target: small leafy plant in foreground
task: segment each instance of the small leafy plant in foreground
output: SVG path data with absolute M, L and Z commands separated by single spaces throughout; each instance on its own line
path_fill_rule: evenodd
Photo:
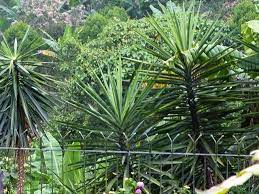
M 133 178 L 126 178 L 124 184 L 124 188 L 120 188 L 118 191 L 114 192 L 109 192 L 109 194 L 134 194 L 132 193 L 138 194 L 142 194 L 144 190 L 144 183 L 142 182 L 137 182 L 132 179 Z

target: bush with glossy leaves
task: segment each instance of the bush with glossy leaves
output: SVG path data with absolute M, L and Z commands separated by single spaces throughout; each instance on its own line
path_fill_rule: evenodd
M 232 15 L 229 22 L 231 27 L 236 29 L 239 33 L 241 29 L 241 25 L 245 23 L 246 22 L 251 21 L 249 20 L 259 19 L 259 16 L 257 12 L 256 13 L 256 8 L 252 0 L 241 0 L 240 3 L 239 3 L 234 7 L 232 11 Z

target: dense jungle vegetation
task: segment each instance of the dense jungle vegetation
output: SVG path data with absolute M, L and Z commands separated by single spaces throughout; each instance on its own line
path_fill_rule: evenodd
M 0 126 L 0 193 L 112 193 L 121 194 L 144 193 L 169 193 L 186 194 L 194 192 L 194 188 L 205 189 L 213 187 L 250 164 L 248 158 L 230 157 L 232 155 L 247 155 L 258 148 L 259 116 L 258 76 L 259 52 L 259 0 L 207 0 L 201 1 L 159 0 L 0 0 L 0 25 L 1 35 L 0 42 Z M 258 181 L 255 177 L 252 184 L 224 190 L 231 193 L 259 193 Z M 229 157 L 220 157 L 219 154 L 230 154 Z

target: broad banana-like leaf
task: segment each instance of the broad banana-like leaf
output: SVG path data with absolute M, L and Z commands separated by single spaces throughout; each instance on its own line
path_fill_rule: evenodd
M 211 188 L 207 190 L 203 191 L 196 189 L 196 193 L 199 194 L 225 194 L 233 187 L 241 186 L 245 183 L 253 176 L 259 176 L 259 164 L 255 164 L 245 169 L 238 173 L 234 176 L 232 176 L 220 184 Z M 256 151 L 251 152 L 253 162 L 258 162 L 259 160 L 259 150 L 254 150 Z
M 61 174 L 62 155 L 62 150 L 58 141 L 48 132 L 46 132 L 46 136 L 43 136 L 42 138 L 42 142 L 43 150 L 42 152 L 44 157 L 44 161 L 48 174 L 52 174 L 53 171 L 56 174 Z
M 78 142 L 75 142 L 67 146 L 64 155 L 64 157 L 62 165 L 62 172 L 60 175 L 60 176 L 62 179 L 64 184 L 68 186 L 67 187 L 73 188 L 75 190 L 78 188 L 83 181 L 84 179 L 84 169 L 78 168 L 78 166 L 73 164 L 76 164 L 80 162 L 82 160 L 81 153 L 80 149 L 81 149 L 80 145 L 82 145 Z

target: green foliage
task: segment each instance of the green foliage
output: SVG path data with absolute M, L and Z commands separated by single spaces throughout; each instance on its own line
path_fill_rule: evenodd
M 0 3 L 0 19 L 1 21 L 0 28 L 2 31 L 8 28 L 11 24 L 13 22 L 17 21 L 18 15 L 17 11 L 19 10 L 20 6 L 20 0 L 1 0 Z
M 234 45 L 235 42 L 233 40 L 234 38 L 238 38 L 237 35 L 232 32 L 234 30 L 231 27 L 224 22 L 219 20 L 219 21 L 215 23 L 216 22 L 212 20 L 208 20 L 205 18 L 201 18 L 199 25 L 197 27 L 201 32 L 203 35 L 206 34 L 206 33 L 210 26 L 214 23 L 215 26 L 214 31 L 215 33 L 219 33 L 222 37 L 226 37 L 230 34 L 231 34 L 231 38 L 227 38 L 223 40 L 221 44 L 223 44 L 225 46 L 230 46 Z
M 1 18 L 0 16 L 0 30 L 2 31 L 6 30 L 9 26 L 10 25 L 8 21 L 4 18 Z
M 259 19 L 258 13 L 256 12 L 256 8 L 252 0 L 241 0 L 241 2 L 236 5 L 233 9 L 232 14 L 230 21 L 230 26 L 234 28 L 239 31 L 240 31 L 241 27 L 241 25 L 245 23 L 246 22 L 251 21 L 249 20 Z
M 103 29 L 107 23 L 108 22 L 106 18 L 102 15 L 98 13 L 96 13 L 87 17 L 83 27 L 80 33 L 80 37 L 82 41 L 87 42 L 88 40 L 96 38 L 99 33 L 102 32 Z
M 224 153 L 236 149 L 232 136 L 240 137 L 246 134 L 252 141 L 256 133 L 254 126 L 245 124 L 244 120 L 258 114 L 256 110 L 251 108 L 251 104 L 257 102 L 255 85 L 251 82 L 251 74 L 244 67 L 247 63 L 258 62 L 258 49 L 253 46 L 258 43 L 256 31 L 258 26 L 249 21 L 243 25 L 244 45 L 252 50 L 252 55 L 244 58 L 244 54 L 237 50 L 233 42 L 228 40 L 230 30 L 224 23 L 211 21 L 197 15 L 192 6 L 188 9 L 170 9 L 170 3 L 160 11 L 156 1 L 124 1 L 105 1 L 108 6 L 87 17 L 84 25 L 75 29 L 67 27 L 64 33 L 57 41 L 50 37 L 43 39 L 56 53 L 44 51 L 39 52 L 53 55 L 58 62 L 58 72 L 50 71 L 62 80 L 59 89 L 59 97 L 69 103 L 60 103 L 58 107 L 53 107 L 46 90 L 50 88 L 51 77 L 37 73 L 37 68 L 42 65 L 38 59 L 37 50 L 42 41 L 36 30 L 27 31 L 28 25 L 22 22 L 15 23 L 4 32 L 7 42 L 3 42 L 1 47 L 0 84 L 0 92 L 4 93 L 0 99 L 0 128 L 7 133 L 7 137 L 0 136 L 5 144 L 11 138 L 10 131 L 15 131 L 14 121 L 20 133 L 12 141 L 11 145 L 29 145 L 31 131 L 45 132 L 39 127 L 46 118 L 46 112 L 52 108 L 57 112 L 51 113 L 52 121 L 49 127 L 59 129 L 65 141 L 69 141 L 67 152 L 35 152 L 31 154 L 33 178 L 26 181 L 26 190 L 40 192 L 39 186 L 41 178 L 43 179 L 43 193 L 52 193 L 51 186 L 58 193 L 85 193 L 84 189 L 97 193 L 114 190 L 118 193 L 133 193 L 136 186 L 135 180 L 143 180 L 151 185 L 151 193 L 158 193 L 162 187 L 163 191 L 184 194 L 192 192 L 186 187 L 181 188 L 179 182 L 191 183 L 196 176 L 195 182 L 199 187 L 204 179 L 200 176 L 200 168 L 205 170 L 208 181 L 222 179 L 226 170 L 225 161 L 213 156 L 178 157 L 173 165 L 168 165 L 174 158 L 164 158 L 153 155 L 151 164 L 147 158 L 141 158 L 137 156 L 125 154 L 90 154 L 86 155 L 71 151 L 81 149 L 82 145 L 88 149 L 112 149 L 126 152 L 130 150 L 148 150 L 151 141 L 156 151 L 171 151 L 168 137 L 178 137 L 174 146 L 174 151 L 185 152 L 199 152 L 206 154 Z M 237 26 L 249 19 L 255 17 L 251 1 L 243 0 L 233 11 L 232 27 Z M 43 138 L 43 146 L 48 149 L 57 148 L 61 149 L 59 142 L 47 132 L 47 138 Z M 129 20 L 125 10 L 114 5 L 124 6 L 133 18 L 143 17 L 151 7 L 157 17 L 151 17 L 138 20 Z M 25 113 L 26 127 L 17 124 L 20 116 L 17 112 Z M 217 148 L 211 135 L 217 139 L 224 135 L 224 139 Z M 16 174 L 9 173 L 8 178 L 14 183 L 17 179 Z M 212 10 L 221 5 L 222 1 L 213 3 Z M 80 1 L 72 0 L 69 6 L 77 6 Z M 98 7 L 103 7 L 100 1 L 91 1 Z M 15 61 L 19 61 L 17 68 L 12 68 Z M 29 56 L 26 50 L 26 45 L 30 45 Z M 244 145 L 251 143 L 244 138 Z M 123 188 L 118 188 L 122 183 L 126 180 Z M 25 34 L 28 42 L 23 42 Z M 14 76 L 17 69 L 18 79 Z M 25 47 L 19 47 L 20 42 Z M 64 163 L 61 164 L 62 154 Z M 54 23 L 54 27 L 61 25 Z M 241 83 L 240 78 L 246 83 Z M 233 170 L 231 165 L 228 170 Z M 251 94 L 250 99 L 246 98 Z
M 126 22 L 112 22 L 104 28 L 103 32 L 99 34 L 98 38 L 90 42 L 86 46 L 88 51 L 86 56 L 90 57 L 88 63 L 93 67 L 98 67 L 98 64 L 105 67 L 108 63 L 112 68 L 116 64 L 117 56 L 121 56 L 125 58 L 132 58 L 140 60 L 146 60 L 150 62 L 157 60 L 152 55 L 148 54 L 140 49 L 138 49 L 146 43 L 138 36 L 138 32 L 149 34 L 153 39 L 157 39 L 158 42 L 160 37 L 157 37 L 155 32 L 147 22 L 147 20 L 143 19 L 141 20 L 129 20 Z M 128 72 L 133 68 L 135 63 L 129 60 L 122 60 L 124 72 Z
M 66 96 L 80 96 L 80 90 L 78 90 L 73 80 L 75 80 L 73 74 L 82 79 L 90 81 L 92 72 L 93 71 L 97 72 L 100 65 L 106 72 L 108 64 L 112 69 L 117 62 L 119 56 L 144 60 L 153 61 L 156 59 L 145 52 L 139 50 L 139 45 L 146 43 L 138 37 L 136 31 L 140 31 L 143 33 L 149 34 L 155 38 L 154 31 L 145 20 L 129 20 L 126 22 L 121 22 L 111 21 L 99 35 L 97 38 L 91 41 L 86 44 L 82 44 L 79 38 L 78 39 L 80 33 L 71 29 L 66 31 L 63 37 L 59 37 L 58 46 L 60 48 L 58 52 L 61 60 L 59 66 L 61 71 L 60 73 L 62 77 L 66 77 L 67 79 L 66 85 L 69 92 L 65 92 Z M 124 72 L 130 71 L 134 62 L 127 60 L 122 60 Z
M 257 186 L 249 188 L 249 187 L 251 187 L 246 184 L 253 176 L 259 176 L 259 164 L 256 164 L 259 160 L 259 150 L 255 150 L 250 153 L 251 157 L 252 155 L 252 160 L 255 164 L 253 164 L 232 176 L 228 178 L 221 183 L 215 186 L 214 186 L 207 190 L 203 191 L 196 189 L 196 193 L 199 194 L 214 194 L 241 193 L 246 193 L 249 189 L 249 193 L 253 194 L 258 188 Z
M 0 143 L 1 146 L 21 148 L 30 146 L 30 142 L 33 138 L 46 133 L 42 127 L 42 124 L 47 121 L 47 114 L 53 105 L 52 96 L 46 89 L 54 85 L 53 79 L 49 76 L 38 72 L 35 67 L 39 67 L 47 64 L 47 62 L 43 63 L 35 56 L 39 54 L 40 45 L 39 44 L 39 37 L 29 41 L 28 37 L 30 32 L 29 27 L 19 43 L 16 38 L 11 46 L 10 41 L 9 43 L 3 35 L 0 50 L 0 90 L 1 94 L 0 99 L 0 124 L 1 128 Z M 16 156 L 18 167 L 18 172 L 17 193 L 23 193 L 24 183 L 24 178 L 25 173 L 24 168 L 26 153 L 24 150 L 18 150 Z
M 131 178 L 127 179 L 126 179 L 124 184 L 124 188 L 120 188 L 119 191 L 116 191 L 115 194 L 130 194 L 134 193 L 137 185 L 137 183 Z
M 243 26 L 245 30 L 244 33 L 244 39 L 240 41 L 244 46 L 246 54 L 247 53 L 249 54 L 242 59 L 242 64 L 249 72 L 249 76 L 250 76 L 255 79 L 257 79 L 258 75 L 259 67 L 258 68 L 259 51 L 258 44 L 257 46 L 258 40 L 258 32 L 257 34 L 258 26 L 258 21 L 256 20 L 254 21 L 253 21 L 249 24 L 253 24 L 255 23 L 256 25 L 247 26 Z
M 4 35 L 8 43 L 12 45 L 14 43 L 15 37 L 19 43 L 20 42 L 21 42 L 29 27 L 29 25 L 21 21 L 20 22 L 16 22 L 9 27 L 9 28 L 4 31 Z M 37 44 L 39 45 L 43 43 L 43 42 L 41 39 L 40 33 L 37 31 L 33 29 L 30 29 L 27 39 L 28 39 L 28 42 L 32 42 L 33 41 Z M 35 41 L 36 40 L 38 41 Z
M 151 28 L 156 26 L 154 22 L 158 22 L 167 33 L 169 37 L 175 37 L 180 38 L 178 44 L 179 48 L 184 50 L 183 54 L 187 61 L 190 60 L 190 64 L 195 65 L 191 62 L 195 56 L 195 52 L 199 47 L 200 42 L 205 41 L 199 55 L 196 63 L 207 64 L 210 70 L 208 77 L 204 78 L 198 90 L 207 84 L 210 88 L 213 84 L 213 80 L 219 76 L 218 83 L 226 83 L 236 78 L 231 76 L 231 72 L 237 64 L 235 57 L 241 57 L 242 53 L 228 47 L 220 45 L 228 35 L 227 31 L 224 35 L 221 33 L 226 27 L 219 23 L 207 22 L 201 20 L 192 28 L 193 32 L 188 33 L 194 37 L 190 41 L 191 47 L 182 48 L 181 36 L 175 32 L 169 30 L 173 22 L 169 20 L 169 16 L 163 16 L 150 23 L 146 19 L 138 20 L 129 20 L 125 22 L 110 22 L 96 38 L 84 44 L 78 41 L 78 31 L 71 31 L 65 35 L 59 40 L 61 54 L 63 60 L 60 66 L 66 78 L 64 95 L 70 99 L 74 99 L 82 104 L 89 103 L 96 108 L 96 102 L 83 92 L 82 88 L 78 87 L 77 81 L 72 74 L 85 82 L 88 82 L 90 86 L 99 91 L 99 86 L 96 86 L 96 75 L 102 78 L 102 72 L 105 76 L 109 70 L 107 67 L 112 71 L 118 65 L 118 56 L 135 59 L 135 61 L 123 59 L 121 62 L 123 65 L 124 79 L 130 78 L 130 74 L 136 65 L 136 61 L 145 62 L 145 64 L 158 64 L 159 68 L 163 60 L 170 66 L 168 69 L 162 65 L 163 69 L 157 68 L 161 71 L 172 72 L 174 54 L 168 54 L 166 59 L 161 59 L 159 54 L 150 50 L 140 50 L 139 47 L 153 48 L 154 44 L 150 43 L 151 41 L 155 43 L 156 49 L 161 47 L 165 50 L 164 52 L 174 53 L 168 45 L 164 43 L 165 39 L 162 33 Z M 241 121 L 240 116 L 241 112 L 244 107 L 243 103 L 236 103 L 229 100 L 226 104 L 220 100 L 219 107 L 212 110 L 204 110 L 203 116 L 207 115 L 210 119 L 204 118 L 203 122 L 204 132 L 208 133 L 205 126 L 207 121 L 214 117 L 208 115 L 213 115 L 213 111 L 217 112 L 219 121 L 214 124 L 219 128 L 240 128 Z M 93 116 L 87 117 L 87 112 L 66 107 L 59 118 L 65 122 L 70 123 L 81 123 L 86 128 L 92 127 L 100 129 L 104 126 L 101 121 Z M 174 127 L 168 128 L 161 126 L 161 141 L 157 141 L 157 149 L 164 141 L 164 131 L 174 135 Z M 194 149 L 194 145 L 190 144 L 190 140 L 185 138 L 187 132 L 183 132 L 182 135 L 186 141 L 180 141 L 178 146 L 181 147 L 182 143 L 185 142 L 184 146 L 190 150 Z M 176 106 L 175 109 L 180 118 L 189 118 L 188 113 L 182 110 L 189 110 L 185 106 L 179 113 Z M 173 84 L 179 80 L 164 80 L 163 78 L 161 82 L 169 83 L 172 88 L 179 88 Z M 226 114 L 221 112 L 225 106 L 229 107 L 226 122 L 222 116 Z M 70 125 L 66 125 L 58 128 L 64 127 L 75 132 L 76 127 Z M 213 103 L 208 105 L 203 101 L 200 102 L 203 103 L 200 108 L 215 106 Z M 184 163 L 186 171 L 190 170 L 191 161 Z M 210 166 L 215 167 L 215 161 L 213 158 L 208 159 Z M 136 34 L 147 34 L 150 40 L 148 40 Z M 210 153 L 212 148 L 208 148 L 206 143 L 201 149 L 202 151 L 205 147 Z M 221 96 L 222 100 L 226 97 L 226 93 L 230 92 L 229 90 Z M 181 105 L 184 105 L 187 100 L 183 97 Z M 177 99 L 172 99 L 172 103 L 179 104 Z M 179 89 L 178 95 L 187 93 Z M 217 92 L 212 94 L 213 98 L 220 94 Z M 181 18 L 181 22 L 189 20 L 186 18 Z M 212 141 L 212 139 L 205 137 L 205 140 Z M 217 44 L 212 41 L 219 39 Z M 211 82 L 206 82 L 206 79 L 211 80 Z M 104 157 L 99 159 L 104 162 Z M 200 38 L 206 36 L 206 40 Z M 231 122 L 228 122 L 228 118 L 231 118 Z M 214 145 L 211 141 L 208 145 Z M 174 55 L 178 58 L 178 53 Z M 206 76 L 206 71 L 202 73 Z M 66 116 L 70 114 L 74 117 Z M 218 87 L 217 91 L 222 90 Z M 177 168 L 174 173 L 177 174 Z M 185 38 L 187 41 L 190 37 Z M 178 122 L 186 122 L 181 120 Z M 203 164 L 199 161 L 199 165 Z M 84 132 L 85 135 L 89 132 Z M 198 99 L 203 98 L 199 96 Z M 96 124 L 97 119 L 99 123 Z M 83 130 L 80 128 L 82 134 Z M 179 150 L 185 152 L 186 150 Z M 187 34 L 182 32 L 181 34 Z M 231 113 L 236 112 L 236 114 Z
M 3 95 L 0 98 L 1 105 L 0 106 L 0 122 L 3 127 L 2 130 L 5 131 L 0 137 L 0 144 L 3 145 L 13 147 L 17 146 L 22 147 L 28 146 L 32 134 L 36 136 L 40 133 L 44 133 L 40 127 L 43 121 L 47 121 L 47 112 L 53 104 L 51 96 L 46 90 L 46 83 L 50 88 L 53 83 L 53 81 L 51 77 L 47 75 L 41 74 L 35 71 L 35 66 L 42 66 L 41 62 L 35 58 L 39 48 L 38 41 L 39 39 L 30 40 L 28 39 L 30 31 L 29 27 L 19 44 L 16 38 L 14 44 L 10 45 L 4 37 L 0 47 L 1 53 L 0 81 L 0 90 Z
M 252 20 L 250 21 L 249 21 L 243 24 L 242 25 L 241 31 L 242 35 L 244 41 L 247 42 L 257 45 L 259 44 L 259 20 Z M 247 49 L 246 48 L 246 53 L 252 53 L 251 50 Z
M 191 194 L 192 193 L 189 186 L 185 186 L 181 188 L 180 187 L 179 191 L 177 191 L 173 194 Z
M 75 190 L 80 187 L 84 179 L 83 180 L 84 176 L 83 173 L 85 172 L 81 169 L 77 169 L 77 167 L 73 165 L 82 161 L 81 153 L 80 150 L 81 148 L 80 143 L 76 142 L 74 142 L 66 147 L 66 151 L 64 155 L 63 161 L 61 169 L 64 171 L 60 174 L 59 175 L 62 179 L 63 184 L 72 189 Z
M 204 14 L 200 19 L 199 23 L 197 26 L 197 30 L 201 32 L 202 35 L 206 34 L 207 29 L 213 24 L 217 26 L 214 29 L 214 31 L 220 33 L 223 37 L 228 35 L 232 30 L 230 26 L 225 23 L 226 22 L 219 20 L 216 24 L 215 21 L 211 19 L 206 16 L 205 18 Z M 151 5 L 150 7 L 153 13 L 153 16 L 157 18 L 165 17 L 161 9 L 161 7 L 169 10 L 173 13 L 178 13 L 182 12 L 182 7 L 179 5 L 178 5 L 171 1 L 168 1 L 164 6 L 161 4 L 160 3 L 158 7 L 155 7 Z M 226 39 L 222 42 L 224 46 L 229 46 L 234 43 L 232 39 Z
M 71 7 L 79 5 L 81 2 L 81 0 L 69 0 L 69 6 L 71 6 Z
M 141 44 L 145 44 L 143 40 L 138 36 L 136 32 L 139 31 L 146 34 L 149 34 L 155 38 L 154 30 L 151 30 L 151 26 L 144 20 L 128 20 L 125 22 L 121 22 L 111 21 L 99 35 L 97 38 L 85 44 L 80 41 L 78 32 L 68 28 L 65 32 L 64 36 L 59 38 L 58 45 L 59 49 L 58 51 L 60 60 L 59 65 L 60 70 L 57 75 L 61 79 L 65 79 L 64 85 L 60 87 L 62 96 L 62 98 L 76 99 L 81 102 L 87 100 L 79 87 L 77 86 L 75 76 L 85 81 L 92 82 L 91 77 L 94 72 L 100 75 L 99 66 L 106 73 L 109 65 L 112 70 L 118 62 L 118 56 L 143 60 L 151 62 L 156 60 L 155 58 L 138 48 Z M 81 123 L 87 124 L 90 116 L 84 115 L 76 110 L 71 111 L 72 108 L 64 104 L 57 112 L 63 114 L 56 114 L 52 116 L 59 120 L 80 122 Z M 128 75 L 132 70 L 134 62 L 127 60 L 122 60 L 123 66 L 123 71 Z M 88 122 L 96 123 L 95 119 Z M 55 125 L 55 127 L 59 127 Z
M 3 35 L 0 50 L 0 60 L 1 64 L 0 71 L 0 90 L 1 94 L 0 99 L 0 123 L 2 132 L 0 136 L 0 145 L 8 147 L 17 147 L 22 148 L 30 146 L 30 142 L 33 138 L 46 133 L 42 127 L 42 124 L 47 121 L 47 114 L 53 105 L 54 104 L 52 96 L 46 89 L 54 85 L 53 79 L 49 76 L 38 72 L 35 67 L 39 67 L 47 64 L 47 62 L 43 63 L 35 56 L 39 54 L 40 45 L 39 44 L 39 38 L 30 41 L 28 38 L 30 32 L 29 27 L 18 44 L 18 42 L 15 38 L 12 46 Z M 23 193 L 24 182 L 23 178 L 25 174 L 24 167 L 25 158 L 26 154 L 24 150 L 18 150 L 16 155 L 18 167 L 18 172 L 17 193 Z
M 80 79 L 90 83 L 92 82 L 92 78 L 93 72 L 100 74 L 99 69 L 99 65 L 106 73 L 108 64 L 113 69 L 116 65 L 118 61 L 118 56 L 133 58 L 143 60 L 154 61 L 155 59 L 145 52 L 139 51 L 138 46 L 145 42 L 138 37 L 136 31 L 140 30 L 143 33 L 152 35 L 152 30 L 145 20 L 129 20 L 126 22 L 120 22 L 112 21 L 108 23 L 104 30 L 100 33 L 98 38 L 93 40 L 88 43 L 84 44 L 80 41 L 78 32 L 71 29 L 73 28 L 67 28 L 63 36 L 59 38 L 57 45 L 49 43 L 51 44 L 59 54 L 59 72 L 57 72 L 56 76 L 65 81 L 60 89 L 60 93 L 62 98 L 78 100 L 80 102 L 89 101 L 76 83 L 77 81 L 74 77 L 79 77 Z M 90 123 L 93 125 L 97 125 L 96 119 L 92 119 L 87 115 L 65 104 L 61 105 L 52 117 L 53 120 L 60 120 L 70 122 L 77 122 L 86 125 Z M 127 75 L 131 70 L 134 62 L 127 60 L 122 60 L 123 66 L 123 70 Z M 52 122 L 52 126 L 55 128 L 63 129 L 59 126 Z
M 247 187 L 246 189 L 243 185 L 242 187 L 235 187 L 231 189 L 228 193 L 229 194 L 243 194 L 247 193 Z M 248 192 L 251 194 L 256 194 L 253 192 Z
M 68 102 L 83 113 L 89 114 L 102 124 L 97 126 L 89 124 L 85 127 L 80 124 L 74 123 L 69 123 L 60 121 L 61 124 L 68 126 L 84 134 L 93 133 L 87 136 L 87 143 L 86 147 L 96 149 L 101 149 L 105 145 L 110 148 L 108 149 L 125 151 L 130 150 L 147 148 L 148 144 L 148 138 L 144 135 L 154 132 L 155 121 L 151 121 L 149 118 L 156 109 L 154 104 L 153 104 L 158 95 L 150 96 L 154 82 L 147 80 L 140 72 L 136 71 L 129 80 L 126 85 L 123 80 L 124 76 L 121 64 L 118 64 L 118 66 L 114 72 L 108 70 L 108 73 L 104 74 L 101 70 L 101 75 L 93 74 L 92 80 L 95 81 L 96 85 L 87 84 L 80 81 L 78 84 L 86 97 L 90 99 L 90 103 L 85 104 L 85 101 L 81 103 L 74 101 Z M 108 193 L 112 188 L 116 188 L 116 182 L 120 183 L 127 177 L 137 175 L 138 170 L 136 160 L 125 154 L 118 158 L 115 154 L 105 158 L 105 154 L 99 154 L 97 160 L 99 165 L 93 170 L 91 161 L 82 162 L 82 167 L 86 166 L 89 170 L 88 176 L 92 177 L 96 171 L 100 173 L 92 179 L 86 180 L 87 190 L 92 191 L 94 187 L 91 183 L 93 180 L 98 185 L 97 189 L 98 193 L 105 189 Z M 105 175 L 106 172 L 113 172 L 114 169 L 118 169 L 115 174 L 110 173 Z M 120 161 L 119 163 L 115 162 L 117 157 Z M 107 168 L 104 172 L 103 168 L 105 164 Z M 140 168 L 150 168 L 144 165 Z M 153 109 L 149 109 L 148 107 L 153 105 Z M 144 177 L 148 180 L 150 177 Z M 104 138 L 109 136 L 109 139 Z M 119 167 L 115 167 L 119 164 Z
M 169 108 L 165 108 L 165 124 L 158 127 L 162 138 L 155 143 L 158 147 L 164 139 L 163 133 L 168 133 L 173 137 L 180 136 L 173 146 L 179 146 L 179 152 L 183 153 L 188 152 L 195 152 L 213 154 L 215 149 L 214 147 L 215 143 L 212 137 L 218 139 L 222 135 L 230 138 L 224 138 L 216 151 L 225 152 L 228 146 L 234 144 L 232 135 L 241 136 L 248 133 L 246 126 L 242 125 L 243 116 L 241 112 L 249 110 L 250 104 L 247 96 L 237 91 L 244 90 L 257 93 L 250 87 L 254 87 L 253 82 L 248 82 L 248 87 L 236 81 L 236 76 L 247 71 L 237 68 L 238 61 L 237 58 L 243 57 L 242 53 L 230 47 L 222 46 L 221 44 L 224 38 L 214 29 L 218 26 L 213 23 L 207 27 L 206 33 L 202 35 L 203 29 L 198 27 L 200 20 L 200 15 L 196 13 L 193 5 L 178 14 L 161 6 L 166 17 L 165 24 L 152 17 L 148 19 L 150 23 L 161 37 L 161 44 L 158 43 L 141 34 L 141 35 L 148 45 L 144 50 L 152 54 L 160 59 L 155 63 L 150 65 L 158 67 L 159 70 L 150 72 L 151 75 L 158 76 L 157 82 L 166 85 L 164 89 L 164 95 L 159 96 Z M 218 160 L 212 156 L 204 157 L 200 156 L 187 159 L 181 158 L 182 163 L 175 169 L 174 173 L 182 177 L 178 169 L 184 169 L 183 172 L 187 174 L 190 172 L 196 175 L 197 179 L 195 182 L 199 185 L 203 180 L 198 178 L 200 173 L 197 169 L 205 169 L 208 183 L 213 185 L 213 177 L 223 178 L 222 174 L 218 169 L 224 168 L 223 161 Z M 256 127 L 250 127 L 249 133 L 256 134 Z M 192 181 L 191 175 L 183 177 L 187 182 Z M 214 169 L 214 175 L 211 174 L 210 169 Z M 166 23 L 170 30 L 163 27 Z M 186 138 L 189 133 L 190 138 Z M 228 124 L 231 119 L 231 125 Z
M 157 6 L 159 1 L 155 0 L 137 0 L 139 1 L 131 0 L 97 0 L 99 1 L 92 0 L 88 0 L 87 3 L 90 4 L 93 9 L 97 10 L 97 11 L 106 7 L 115 6 L 121 7 L 122 8 L 126 10 L 128 14 L 131 18 L 141 18 L 151 12 L 150 7 L 148 6 L 152 5 Z M 166 0 L 160 0 L 159 2 L 161 3 L 165 3 L 168 1 Z
M 246 69 L 250 69 L 249 76 L 256 78 L 258 75 L 258 70 L 259 68 L 257 64 L 258 62 L 259 57 L 258 54 L 259 54 L 257 46 L 259 43 L 259 20 L 252 20 L 242 25 L 242 38 L 243 38 L 241 42 L 243 44 L 244 48 L 244 50 L 247 55 L 243 60 L 242 64 Z
M 172 1 L 168 1 L 165 6 L 168 9 L 172 12 L 176 12 L 174 13 L 180 12 L 182 11 L 181 7 L 177 5 L 173 2 Z M 161 12 L 160 8 L 157 8 L 152 5 L 150 5 L 150 9 L 152 10 L 154 16 L 157 17 L 162 17 L 163 15 L 162 10 Z M 160 3 L 160 7 L 162 6 Z
M 58 182 L 52 179 L 61 172 L 60 164 L 62 160 L 62 152 L 60 151 L 45 151 L 43 152 L 37 149 L 41 148 L 39 147 L 43 147 L 46 149 L 50 150 L 54 150 L 61 149 L 58 141 L 48 132 L 46 132 L 46 136 L 42 136 L 40 143 L 39 143 L 38 139 L 32 143 L 32 148 L 33 146 L 37 150 L 31 153 L 29 157 L 30 159 L 27 163 L 26 167 L 31 169 L 26 172 L 28 175 L 25 184 L 25 191 L 30 192 L 38 193 L 41 189 L 41 182 L 43 186 L 43 188 L 45 193 L 51 193 L 51 186 L 55 186 L 55 188 L 58 184 Z
M 112 6 L 106 6 L 105 8 L 99 11 L 99 13 L 103 15 L 108 19 L 110 19 L 122 21 L 127 21 L 129 17 L 125 9 L 121 8 L 122 7 Z
M 128 16 L 126 12 L 123 8 L 121 8 L 114 6 L 109 6 L 105 8 L 87 17 L 83 27 L 81 28 L 80 33 L 80 40 L 84 43 L 97 38 L 98 34 L 102 33 L 103 29 L 108 25 L 114 21 L 118 22 L 122 21 L 126 21 L 128 20 Z
M 133 18 L 141 18 L 151 12 L 150 7 L 150 5 L 156 6 L 160 3 L 164 3 L 168 1 L 163 0 L 159 1 L 153 0 L 141 0 L 137 1 L 133 0 L 121 0 L 121 1 L 120 5 L 125 8 L 128 12 L 129 15 Z

